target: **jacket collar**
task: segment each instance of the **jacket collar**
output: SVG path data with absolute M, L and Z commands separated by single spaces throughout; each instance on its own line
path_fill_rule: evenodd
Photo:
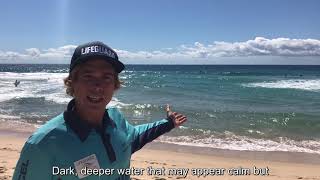
M 76 134 L 82 142 L 84 142 L 88 136 L 91 130 L 96 128 L 91 127 L 85 120 L 81 119 L 74 109 L 75 107 L 75 99 L 72 99 L 68 104 L 67 109 L 63 114 L 66 125 L 70 127 Z M 114 122 L 109 116 L 107 109 L 106 108 L 103 118 L 103 129 L 100 130 L 96 129 L 97 132 L 100 133 L 106 129 L 109 124 L 112 128 L 116 128 L 116 124 Z

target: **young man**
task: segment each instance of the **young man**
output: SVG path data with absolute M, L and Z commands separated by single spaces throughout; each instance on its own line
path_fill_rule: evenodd
M 118 75 L 125 67 L 118 59 L 116 52 L 106 45 L 100 42 L 91 42 L 78 46 L 75 50 L 71 60 L 70 66 L 69 75 L 65 80 L 66 92 L 74 98 L 69 103 L 66 111 L 49 121 L 35 132 L 27 141 L 23 148 L 13 176 L 13 180 L 37 180 L 60 179 L 66 180 L 85 179 L 130 179 L 129 176 L 118 174 L 117 169 L 125 169 L 130 167 L 130 162 L 131 154 L 140 149 L 146 144 L 161 135 L 180 125 L 186 121 L 186 117 L 178 113 L 169 111 L 171 110 L 167 106 L 167 118 L 151 123 L 133 127 L 128 122 L 117 108 L 111 108 L 105 109 L 107 104 L 111 101 L 113 94 L 120 86 Z

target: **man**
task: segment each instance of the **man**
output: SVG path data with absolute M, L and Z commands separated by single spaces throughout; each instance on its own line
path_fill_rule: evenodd
M 118 173 L 117 169 L 125 169 L 130 167 L 130 162 L 131 154 L 143 147 L 146 143 L 150 142 L 159 136 L 182 124 L 186 121 L 186 117 L 178 113 L 169 111 L 171 110 L 167 106 L 167 118 L 153 123 L 140 125 L 135 127 L 128 123 L 122 114 L 117 108 L 111 108 L 105 109 L 106 105 L 111 101 L 113 94 L 120 86 L 118 75 L 125 67 L 118 59 L 116 52 L 106 45 L 101 42 L 91 42 L 78 46 L 75 50 L 70 63 L 69 75 L 64 81 L 67 88 L 67 94 L 71 95 L 73 98 L 69 103 L 66 111 L 49 121 L 35 132 L 27 141 L 23 148 L 13 176 L 13 180 L 37 180 L 60 179 L 66 180 L 81 179 L 129 179 L 129 175 L 122 175 Z
M 20 83 L 20 81 L 16 80 L 15 81 L 13 84 L 15 85 L 16 88 Z

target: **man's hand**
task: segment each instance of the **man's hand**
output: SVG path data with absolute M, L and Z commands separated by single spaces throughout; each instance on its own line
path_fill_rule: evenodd
M 176 112 L 172 112 L 170 109 L 170 105 L 168 103 L 166 106 L 167 117 L 168 119 L 172 120 L 172 123 L 173 121 L 175 127 L 177 127 L 183 124 L 183 123 L 187 121 L 187 120 L 186 116 L 185 116 L 181 114 Z

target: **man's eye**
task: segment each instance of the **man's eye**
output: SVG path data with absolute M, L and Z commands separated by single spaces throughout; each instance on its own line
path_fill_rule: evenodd
M 86 74 L 81 77 L 84 79 L 91 79 L 93 77 L 91 76 L 92 75 Z
M 103 79 L 106 81 L 111 81 L 112 79 L 113 78 L 109 76 L 105 76 Z

